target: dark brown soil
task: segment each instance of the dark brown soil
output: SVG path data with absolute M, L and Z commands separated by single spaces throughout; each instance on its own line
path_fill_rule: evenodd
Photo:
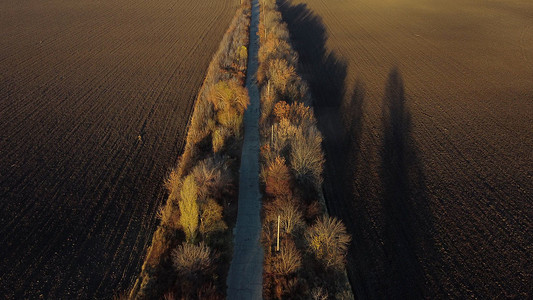
M 282 11 L 300 56 L 301 70 L 310 84 L 320 128 L 324 134 L 327 163 L 324 186 L 330 213 L 343 219 L 353 236 L 348 262 L 351 283 L 358 298 L 472 298 L 532 297 L 533 280 L 533 157 L 533 6 L 530 1 L 435 1 L 409 0 L 391 1 L 300 0 L 282 3 Z
M 158 223 L 155 212 L 165 198 L 164 178 L 181 153 L 191 110 L 208 65 L 238 5 L 238 1 L 124 1 L 68 1 L 62 0 L 30 1 L 0 1 L 0 273 L 0 295 L 9 298 L 83 299 L 108 298 L 130 286 L 140 270 L 145 250 Z

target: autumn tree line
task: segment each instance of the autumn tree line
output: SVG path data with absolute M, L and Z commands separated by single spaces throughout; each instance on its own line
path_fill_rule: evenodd
M 306 83 L 297 73 L 298 55 L 292 48 L 289 33 L 276 4 L 275 0 L 261 0 L 260 21 L 259 26 L 260 46 L 258 54 L 259 64 L 257 78 L 261 93 L 261 115 L 260 122 L 261 150 L 260 154 L 261 172 L 260 176 L 263 195 L 261 240 L 265 251 L 263 279 L 263 298 L 268 299 L 353 299 L 345 270 L 346 253 L 351 239 L 341 221 L 328 216 L 322 192 L 322 176 L 325 159 L 322 147 L 322 136 L 318 129 L 311 103 L 311 97 Z
M 248 93 L 244 86 L 246 77 L 251 9 L 249 1 L 244 1 L 234 17 L 217 51 L 210 64 L 206 77 L 198 95 L 189 125 L 185 148 L 176 168 L 171 172 L 165 184 L 169 194 L 166 203 L 159 211 L 160 224 L 154 234 L 140 273 L 133 287 L 125 298 L 136 299 L 224 299 L 226 291 L 226 278 L 232 254 L 232 235 L 231 230 L 236 221 L 238 177 L 243 134 L 243 114 L 249 103 Z

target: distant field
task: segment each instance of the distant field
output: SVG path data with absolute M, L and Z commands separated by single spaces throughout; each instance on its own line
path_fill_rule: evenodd
M 533 280 L 533 2 L 526 0 L 449 0 L 384 0 L 296 0 L 282 4 L 282 11 L 301 58 L 301 66 L 316 99 L 315 107 L 321 129 L 326 136 L 325 144 L 327 163 L 325 186 L 329 210 L 344 220 L 354 237 L 349 259 L 351 281 L 358 296 L 365 298 L 457 298 L 532 297 Z
M 239 3 L 235 0 L 155 1 L 128 0 L 108 1 L 27 0 L 23 1 L 0 0 L 0 295 L 7 298 L 110 298 L 117 292 L 130 286 L 140 270 L 144 253 L 157 222 L 155 212 L 165 197 L 163 179 L 182 151 L 188 118 L 208 65 Z

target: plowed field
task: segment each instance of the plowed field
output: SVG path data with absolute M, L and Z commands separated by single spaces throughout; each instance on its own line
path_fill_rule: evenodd
M 316 99 L 315 108 L 325 139 L 326 158 L 325 191 L 330 212 L 344 220 L 353 236 L 348 262 L 350 278 L 356 295 L 362 298 L 457 298 L 532 297 L 533 282 L 533 2 L 525 0 L 456 0 L 444 1 L 422 0 L 298 0 L 283 3 L 282 11 L 301 59 L 301 67 Z
M 157 224 L 156 210 L 165 198 L 163 180 L 181 152 L 191 110 L 208 65 L 238 5 L 236 0 L 154 1 L 135 0 L 99 1 L 36 0 L 14 1 L 0 0 L 0 295 L 9 298 L 108 298 L 130 286 L 140 269 L 145 249 Z

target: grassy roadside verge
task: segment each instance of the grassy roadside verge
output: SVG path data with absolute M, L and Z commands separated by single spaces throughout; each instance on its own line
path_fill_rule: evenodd
M 259 31 L 260 38 L 258 80 L 261 93 L 261 115 L 260 124 L 261 146 L 261 183 L 263 194 L 262 223 L 262 243 L 265 249 L 263 284 L 263 298 L 268 299 L 354 299 L 345 271 L 346 252 L 351 238 L 346 232 L 345 226 L 338 220 L 328 216 L 322 192 L 322 177 L 324 161 L 324 154 L 322 148 L 322 136 L 317 127 L 307 86 L 297 72 L 298 55 L 292 48 L 288 30 L 278 10 L 275 0 L 263 0 L 261 4 Z M 277 237 L 279 229 L 279 244 Z
M 243 114 L 249 102 L 248 94 L 244 86 L 246 76 L 250 17 L 251 11 L 249 2 L 245 1 L 237 11 L 209 67 L 207 75 L 200 90 L 189 126 L 184 153 L 180 158 L 177 166 L 170 174 L 165 183 L 169 193 L 165 206 L 160 209 L 159 214 L 161 222 L 154 234 L 139 276 L 129 294 L 128 298 L 137 299 L 183 298 L 190 299 L 219 299 L 225 296 L 225 283 L 232 252 L 232 228 L 236 222 L 238 173 L 243 133 Z

